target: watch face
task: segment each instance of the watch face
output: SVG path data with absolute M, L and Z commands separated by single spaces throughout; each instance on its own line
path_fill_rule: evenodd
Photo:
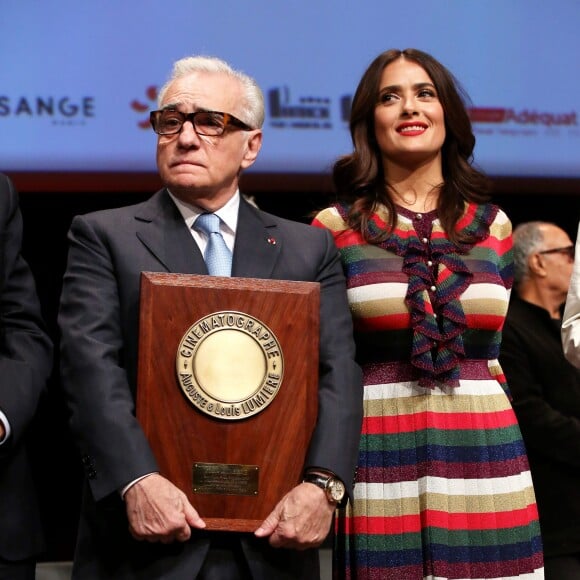
M 328 483 L 328 490 L 333 501 L 338 502 L 342 501 L 345 494 L 345 487 L 343 483 L 339 480 L 335 479 L 331 479 Z

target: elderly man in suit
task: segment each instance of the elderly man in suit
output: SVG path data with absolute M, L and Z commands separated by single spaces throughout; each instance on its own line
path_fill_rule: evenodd
M 42 529 L 36 495 L 28 460 L 27 443 L 28 428 L 34 416 L 52 366 L 52 344 L 46 332 L 32 274 L 21 254 L 22 222 L 17 193 L 9 179 L 0 173 L 0 438 L 0 580 L 31 580 L 35 574 L 35 558 L 44 548 Z
M 203 579 L 218 578 L 307 579 L 319 577 L 318 547 L 327 535 L 339 496 L 331 497 L 325 491 L 329 483 L 344 484 L 349 494 L 354 470 L 362 416 L 361 372 L 355 363 L 351 324 L 342 269 L 333 241 L 326 232 L 270 215 L 250 205 L 239 193 L 239 174 L 254 163 L 262 145 L 263 96 L 255 81 L 217 58 L 189 57 L 175 63 L 172 76 L 159 93 L 159 110 L 151 113 L 152 127 L 158 135 L 157 165 L 165 187 L 146 202 L 133 206 L 75 217 L 69 233 L 70 248 L 59 316 L 62 339 L 62 380 L 71 413 L 71 425 L 87 473 L 73 576 L 79 579 Z M 297 482 L 254 533 L 207 532 L 202 518 L 181 490 L 158 473 L 156 460 L 135 414 L 139 288 L 142 271 L 207 274 L 213 240 L 197 223 L 205 213 L 217 216 L 219 244 L 226 245 L 232 261 L 220 275 L 255 278 L 320 282 L 321 288 L 320 368 L 318 417 L 304 466 L 305 482 Z

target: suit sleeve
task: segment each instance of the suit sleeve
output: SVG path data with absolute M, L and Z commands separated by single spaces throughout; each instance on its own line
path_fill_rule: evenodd
M 0 449 L 1 454 L 8 453 L 12 447 L 18 444 L 32 419 L 52 368 L 52 345 L 45 328 L 32 274 L 21 254 L 22 232 L 22 220 L 16 191 L 8 178 L 0 175 L 0 277 L 0 408 L 10 424 L 11 436 Z
M 580 256 L 580 223 L 576 243 L 576 255 L 568 293 L 564 311 L 562 329 L 562 342 L 565 355 L 569 362 L 580 369 Z
M 70 412 L 70 426 L 80 452 L 83 465 L 94 499 L 99 500 L 119 490 L 128 483 L 147 473 L 157 470 L 157 465 L 145 436 L 135 416 L 134 398 L 125 366 L 124 334 L 118 280 L 106 230 L 97 220 L 80 216 L 74 219 L 69 234 L 69 251 L 67 267 L 64 278 L 59 315 L 59 325 L 61 332 L 61 375 L 62 385 Z
M 317 280 L 321 285 L 320 330 L 320 372 L 318 420 L 307 457 L 306 466 L 320 467 L 329 469 L 339 476 L 351 494 L 357 460 L 361 430 L 363 407 L 362 378 L 360 369 L 355 362 L 355 349 L 353 335 L 352 321 L 347 298 L 345 279 L 338 252 L 330 232 L 324 231 L 325 250 L 319 266 Z

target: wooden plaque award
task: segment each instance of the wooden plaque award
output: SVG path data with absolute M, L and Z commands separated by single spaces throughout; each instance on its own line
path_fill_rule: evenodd
M 137 416 L 149 440 L 162 474 L 184 491 L 210 530 L 253 532 L 286 493 L 300 481 L 306 452 L 317 417 L 318 358 L 319 346 L 319 283 L 143 272 L 141 282 Z

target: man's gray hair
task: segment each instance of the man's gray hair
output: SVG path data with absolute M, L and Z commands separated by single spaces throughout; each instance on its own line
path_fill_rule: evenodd
M 542 247 L 544 239 L 541 227 L 547 225 L 552 225 L 548 222 L 540 221 L 532 221 L 519 224 L 514 230 L 513 235 L 514 282 L 517 287 L 529 274 L 528 257 Z
M 191 56 L 180 59 L 174 63 L 172 72 L 170 77 L 160 90 L 158 96 L 158 104 L 160 108 L 166 92 L 170 84 L 177 79 L 195 72 L 214 73 L 224 74 L 238 81 L 242 87 L 244 95 L 241 105 L 242 109 L 241 120 L 253 128 L 262 128 L 265 116 L 264 98 L 261 90 L 255 80 L 241 71 L 233 69 L 228 63 L 216 57 L 202 56 Z

